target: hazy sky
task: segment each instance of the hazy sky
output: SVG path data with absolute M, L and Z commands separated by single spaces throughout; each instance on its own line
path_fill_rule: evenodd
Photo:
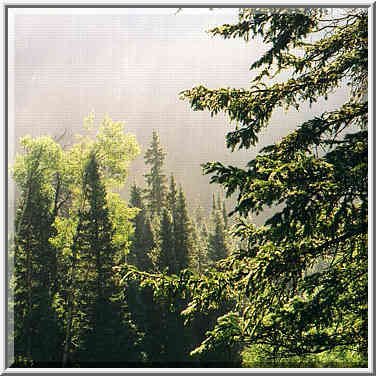
M 11 49 L 9 70 L 10 90 L 9 113 L 10 117 L 9 142 L 10 161 L 14 154 L 14 140 L 25 134 L 36 136 L 47 134 L 58 135 L 66 128 L 73 134 L 81 132 L 82 120 L 91 110 L 95 111 L 98 123 L 106 113 L 115 120 L 125 120 L 127 130 L 135 134 L 144 152 L 149 145 L 153 129 L 158 129 L 162 145 L 167 149 L 166 172 L 174 172 L 178 181 L 183 183 L 188 200 L 201 200 L 205 204 L 217 187 L 208 187 L 209 177 L 202 177 L 200 164 L 210 160 L 219 160 L 227 164 L 243 165 L 254 156 L 260 146 L 245 152 L 231 153 L 225 149 L 225 135 L 231 128 L 227 119 L 221 115 L 212 119 L 207 112 L 193 112 L 187 103 L 178 99 L 178 92 L 201 84 L 210 88 L 229 87 L 246 88 L 250 82 L 249 65 L 267 49 L 259 41 L 225 40 L 211 36 L 204 31 L 216 25 L 236 22 L 237 9 L 208 10 L 204 9 L 186 9 L 176 14 L 176 9 L 93 9 L 69 10 L 11 9 L 10 28 L 9 32 Z M 304 119 L 311 117 L 315 109 L 285 114 L 278 112 L 273 118 L 272 125 L 261 140 L 262 144 L 269 144 L 288 132 Z M 145 170 L 142 154 L 134 163 L 130 171 L 130 180 L 136 179 L 140 184 Z M 329 104 L 329 108 L 344 101 L 341 94 L 334 97 Z M 322 110 L 322 103 L 317 109 Z

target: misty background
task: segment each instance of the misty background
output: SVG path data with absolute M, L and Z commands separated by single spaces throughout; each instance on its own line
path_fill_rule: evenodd
M 279 110 L 273 115 L 271 125 L 262 134 L 258 145 L 247 150 L 230 152 L 225 146 L 225 135 L 233 126 L 225 116 L 221 115 L 212 118 L 208 112 L 192 112 L 188 102 L 179 100 L 179 92 L 201 84 L 210 88 L 228 87 L 247 88 L 254 74 L 249 71 L 250 65 L 268 48 L 256 39 L 247 43 L 238 39 L 222 40 L 205 32 L 212 27 L 237 21 L 238 10 L 234 8 L 212 10 L 206 9 L 185 9 L 176 13 L 177 9 L 162 8 L 76 9 L 16 9 L 10 9 L 9 36 L 9 89 L 8 160 L 11 165 L 19 148 L 19 138 L 27 134 L 35 137 L 43 135 L 59 136 L 67 132 L 62 144 L 69 142 L 74 134 L 84 134 L 83 120 L 91 111 L 95 111 L 96 123 L 100 123 L 107 113 L 114 121 L 125 121 L 127 131 L 135 134 L 142 149 L 141 155 L 131 164 L 128 182 L 122 194 L 126 199 L 133 180 L 143 185 L 143 174 L 147 171 L 143 156 L 151 141 L 153 129 L 158 131 L 161 143 L 167 153 L 164 172 L 168 175 L 173 172 L 177 182 L 182 184 L 190 207 L 200 204 L 209 211 L 213 193 L 221 192 L 219 185 L 209 185 L 210 176 L 203 176 L 200 164 L 214 160 L 243 167 L 264 146 L 274 142 L 316 113 L 321 113 L 324 107 L 329 110 L 338 106 L 345 100 L 345 91 L 339 91 L 326 102 L 309 107 L 304 105 L 299 112 L 294 110 L 285 113 Z M 9 178 L 9 225 L 13 222 L 16 192 L 13 182 Z M 255 219 L 261 225 L 264 216 Z M 233 204 L 235 197 L 227 205 L 228 210 Z

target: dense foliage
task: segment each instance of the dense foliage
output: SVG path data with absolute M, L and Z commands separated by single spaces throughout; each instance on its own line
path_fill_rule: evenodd
M 115 350 L 108 345 L 108 336 L 101 335 L 107 330 L 121 332 L 123 337 L 131 337 L 135 332 L 129 319 L 122 309 L 122 302 L 116 307 L 109 301 L 115 292 L 112 267 L 124 261 L 124 255 L 129 252 L 129 241 L 131 233 L 130 219 L 135 216 L 135 209 L 128 208 L 118 195 L 111 192 L 111 188 L 121 186 L 125 181 L 129 164 L 139 153 L 139 147 L 133 135 L 123 133 L 124 124 L 105 118 L 94 137 L 78 137 L 78 142 L 66 151 L 50 137 L 31 138 L 27 136 L 20 140 L 25 153 L 18 155 L 12 173 L 20 192 L 13 249 L 15 259 L 13 284 L 15 293 L 14 298 L 15 331 L 14 337 L 16 365 L 33 363 L 38 364 L 51 362 L 66 365 L 86 360 L 101 359 L 112 359 Z M 103 347 L 97 346 L 89 351 L 92 335 L 103 337 Z M 85 121 L 88 132 L 94 127 L 94 120 L 91 114 Z M 101 317 L 104 306 L 109 313 L 106 318 Z M 83 348 L 87 349 L 84 358 L 80 355 Z M 128 354 L 126 361 L 137 355 Z M 120 360 L 124 361 L 122 350 Z M 111 330 L 106 326 L 115 325 Z
M 261 39 L 269 48 L 250 68 L 257 72 L 248 89 L 209 89 L 199 86 L 181 93 L 181 98 L 189 100 L 193 110 L 207 110 L 213 115 L 223 111 L 236 123 L 235 129 L 227 134 L 227 145 L 230 149 L 251 147 L 256 144 L 260 131 L 268 125 L 274 111 L 278 108 L 300 110 L 306 101 L 311 105 L 324 100 L 338 88 L 348 88 L 348 99 L 339 108 L 316 115 L 276 143 L 265 148 L 244 169 L 212 161 L 204 165 L 204 171 L 212 176 L 211 181 L 223 185 L 228 195 L 238 193 L 237 204 L 233 212 L 240 216 L 234 234 L 241 240 L 241 246 L 217 264 L 218 269 L 200 277 L 184 274 L 174 279 L 160 278 L 160 283 L 167 284 L 175 291 L 189 291 L 192 299 L 183 314 L 193 317 L 213 306 L 217 308 L 221 297 L 232 296 L 237 302 L 235 307 L 219 318 L 216 326 L 193 354 L 209 352 L 224 343 L 234 346 L 253 345 L 269 359 L 287 358 L 339 349 L 350 349 L 367 360 L 368 342 L 368 251 L 367 240 L 368 218 L 368 137 L 367 124 L 368 14 L 366 9 L 279 9 L 241 9 L 238 24 L 215 27 L 210 33 L 226 38 Z M 248 213 L 260 213 L 266 206 L 275 208 L 275 213 L 260 228 L 246 222 Z M 275 81 L 285 71 L 289 79 Z M 134 278 L 138 273 L 128 272 Z M 152 277 L 137 276 L 145 280 Z
M 240 366 L 243 357 L 244 366 L 337 366 L 339 361 L 348 362 L 349 366 L 366 366 L 368 357 L 368 104 L 367 98 L 368 56 L 368 14 L 366 9 L 271 9 L 240 9 L 238 23 L 214 28 L 210 33 L 227 38 L 260 39 L 267 47 L 266 52 L 250 66 L 254 74 L 249 89 L 210 89 L 200 86 L 181 92 L 181 98 L 189 101 L 193 110 L 208 110 L 213 116 L 223 111 L 236 125 L 227 135 L 227 148 L 252 148 L 277 109 L 312 111 L 312 117 L 273 145 L 267 146 L 244 167 L 226 166 L 219 161 L 206 163 L 203 167 L 205 174 L 211 174 L 211 182 L 220 184 L 228 196 L 237 194 L 237 203 L 231 212 L 231 227 L 224 200 L 214 196 L 211 213 L 203 213 L 202 207 L 192 208 L 171 171 L 169 183 L 164 168 L 165 151 L 155 130 L 144 158 L 148 169 L 143 186 L 131 185 L 129 204 L 114 190 L 124 187 L 129 165 L 141 151 L 134 136 L 123 132 L 124 125 L 105 118 L 94 136 L 80 137 L 72 147 L 64 149 L 50 137 L 20 139 L 24 154 L 18 156 L 11 172 L 19 190 L 14 243 L 9 251 L 15 255 L 13 279 L 15 326 L 15 365 L 93 366 Z M 317 114 L 327 97 L 338 89 L 346 92 L 346 101 L 337 108 Z M 261 227 L 252 224 L 251 215 L 258 215 L 266 207 L 273 207 L 273 213 Z M 91 114 L 84 122 L 89 133 L 94 127 L 94 119 Z
M 145 176 L 145 190 L 134 184 L 131 188 L 129 205 L 116 193 L 110 191 L 124 184 L 129 163 L 140 151 L 134 136 L 123 134 L 123 125 L 105 118 L 94 138 L 78 136 L 78 142 L 65 151 L 50 137 L 21 139 L 24 154 L 18 156 L 13 169 L 13 176 L 20 191 L 16 221 L 16 231 L 10 251 L 16 257 L 12 284 L 15 290 L 13 308 L 14 312 L 15 332 L 9 343 L 15 346 L 15 366 L 61 366 L 110 367 L 146 364 L 151 365 L 176 365 L 191 364 L 190 351 L 201 342 L 207 329 L 213 325 L 217 314 L 207 315 L 192 328 L 184 327 L 184 318 L 179 314 L 188 302 L 187 298 L 175 296 L 173 300 L 156 299 L 151 288 L 145 288 L 138 283 L 132 282 L 126 284 L 126 299 L 124 299 L 124 285 L 120 286 L 113 268 L 126 262 L 137 267 L 139 271 L 177 273 L 187 267 L 196 268 L 193 259 L 200 245 L 194 235 L 195 222 L 190 216 L 182 187 L 177 188 L 172 173 L 169 189 L 163 184 L 163 159 L 164 153 L 158 134 L 154 131 L 150 148 L 146 153 L 146 165 L 151 164 L 151 172 Z M 208 264 L 208 255 L 200 250 L 200 267 Z M 85 121 L 88 131 L 94 127 L 94 120 L 91 114 Z M 207 231 L 199 240 L 207 243 L 211 232 Z M 151 192 L 165 192 L 157 200 Z M 125 152 L 112 154 L 114 148 Z M 156 201 L 160 207 L 160 216 L 155 205 Z

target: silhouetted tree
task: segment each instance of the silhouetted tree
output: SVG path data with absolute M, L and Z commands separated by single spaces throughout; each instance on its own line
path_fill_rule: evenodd
M 147 150 L 144 157 L 146 165 L 150 165 L 150 172 L 144 175 L 146 179 L 147 187 L 145 191 L 148 208 L 152 216 L 156 215 L 160 217 L 163 208 L 165 204 L 167 187 L 166 184 L 166 176 L 163 172 L 163 165 L 166 154 L 161 146 L 159 137 L 157 132 L 153 131 L 152 141 L 150 146 Z

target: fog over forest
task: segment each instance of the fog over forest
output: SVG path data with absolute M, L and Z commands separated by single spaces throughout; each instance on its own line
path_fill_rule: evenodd
M 5 5 L 7 109 L 6 116 L 8 198 L 6 260 L 7 270 L 6 365 L 14 370 L 28 368 L 58 369 L 213 368 L 338 369 L 369 370 L 369 271 L 372 267 L 369 238 L 369 145 L 368 122 L 369 36 L 372 8 L 271 7 L 261 8 L 122 8 L 115 5 L 30 7 Z
M 231 152 L 225 148 L 225 136 L 232 126 L 222 114 L 212 118 L 207 112 L 193 112 L 187 102 L 179 100 L 179 92 L 201 84 L 209 88 L 230 87 L 249 88 L 251 77 L 249 69 L 252 62 L 267 48 L 256 40 L 249 44 L 239 39 L 224 40 L 212 37 L 205 31 L 214 26 L 237 21 L 237 9 L 185 9 L 177 13 L 175 9 L 82 9 L 59 10 L 55 15 L 51 9 L 43 15 L 43 10 L 17 10 L 11 22 L 10 36 L 9 93 L 9 134 L 8 145 L 9 163 L 13 161 L 20 137 L 29 134 L 33 136 L 48 135 L 59 136 L 67 130 L 63 144 L 68 143 L 74 134 L 83 134 L 82 121 L 92 109 L 96 115 L 96 122 L 100 123 L 106 113 L 115 121 L 125 121 L 127 131 L 134 133 L 143 151 L 130 167 L 128 184 L 123 194 L 127 198 L 129 186 L 134 180 L 143 185 L 143 175 L 146 171 L 143 155 L 150 143 L 153 130 L 157 130 L 166 153 L 165 171 L 168 175 L 173 172 L 178 183 L 182 184 L 189 204 L 210 207 L 212 193 L 221 191 L 217 185 L 209 185 L 210 176 L 203 176 L 200 164 L 212 160 L 218 160 L 225 164 L 244 166 L 262 147 L 275 141 L 316 112 L 320 113 L 325 105 L 329 109 L 334 108 L 344 101 L 341 91 L 328 102 L 304 107 L 299 111 L 276 112 L 268 129 L 257 146 L 246 151 Z M 9 198 L 14 202 L 14 186 L 10 183 Z M 261 224 L 262 218 L 254 219 Z

